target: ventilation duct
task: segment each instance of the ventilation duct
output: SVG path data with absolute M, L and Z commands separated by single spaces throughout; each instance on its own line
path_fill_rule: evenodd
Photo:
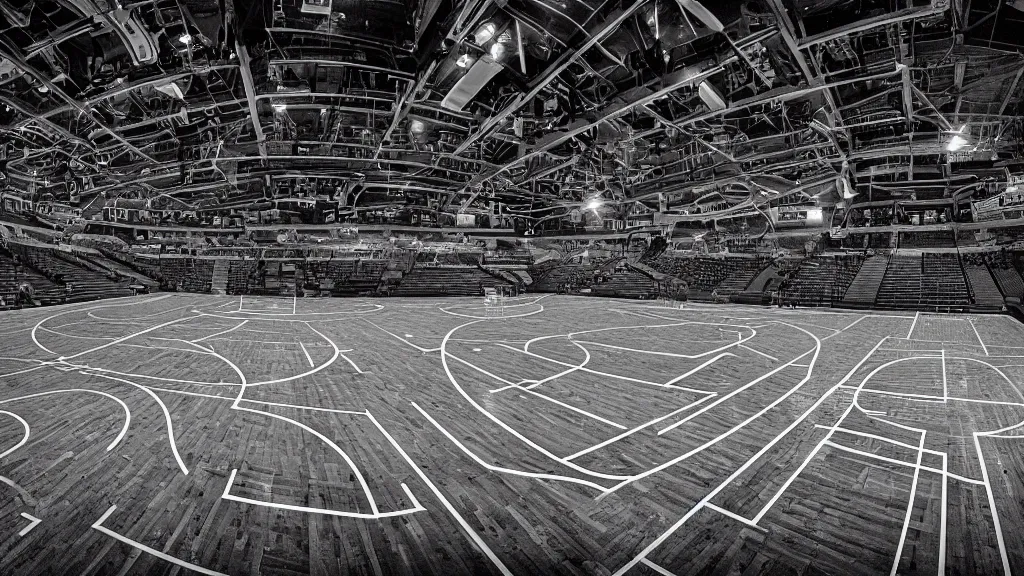
M 468 71 L 451 89 L 442 101 L 442 106 L 452 111 L 461 111 L 479 92 L 489 81 L 502 71 L 503 67 L 490 54 L 486 54 L 477 60 Z

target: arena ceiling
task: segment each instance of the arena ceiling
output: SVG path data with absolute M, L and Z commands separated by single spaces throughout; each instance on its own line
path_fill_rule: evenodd
M 150 208 L 222 213 L 317 200 L 338 204 L 342 216 L 378 209 L 491 214 L 498 210 L 532 227 L 576 219 L 595 206 L 619 216 L 654 214 L 653 221 L 756 217 L 771 205 L 841 206 L 869 197 L 948 196 L 987 178 L 1019 155 L 1024 69 L 1024 0 L 487 0 L 162 0 L 119 3 L 112 0 L 0 0 L 0 182 L 6 194 L 71 204 L 91 217 L 106 203 L 134 200 Z

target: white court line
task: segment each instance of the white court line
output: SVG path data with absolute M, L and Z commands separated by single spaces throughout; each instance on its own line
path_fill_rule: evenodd
M 799 357 L 800 359 L 813 351 L 813 357 L 809 364 L 806 374 L 796 385 L 759 411 L 725 432 L 684 454 L 621 482 L 611 488 L 609 492 L 613 492 L 624 486 L 652 475 L 677 464 L 709 448 L 747 426 L 752 422 L 770 411 L 794 394 L 810 380 L 821 350 L 821 341 L 814 334 L 795 325 L 782 323 L 808 334 L 815 340 L 815 348 Z M 810 412 L 806 412 L 799 419 L 790 425 L 782 434 L 786 434 L 798 425 Z M 776 437 L 764 450 L 771 446 L 781 438 Z M 810 410 L 816 407 L 817 402 Z
M 358 411 L 334 409 L 291 404 L 270 402 L 261 400 L 249 399 L 242 398 L 241 402 L 244 402 L 274 406 L 286 408 L 325 412 L 330 413 L 354 415 L 365 416 L 365 411 Z
M 229 333 L 242 327 L 250 321 L 248 320 L 243 320 L 241 323 L 232 328 L 191 341 L 193 343 L 201 342 L 221 335 Z
M 497 345 L 517 352 L 555 364 L 567 367 L 576 367 L 579 371 L 615 379 L 658 387 L 675 389 L 700 394 L 708 394 L 708 391 L 673 385 L 666 385 L 662 383 L 653 382 L 610 373 L 602 372 L 560 361 L 504 344 L 499 343 Z
M 458 512 L 441 492 L 409 456 L 389 433 L 385 430 L 371 413 L 366 412 L 372 423 L 376 426 L 434 494 L 442 504 L 460 525 L 472 541 L 495 566 L 503 576 L 513 576 L 511 572 L 493 552 L 481 538 Z
M 452 373 L 448 361 L 450 354 L 445 350 L 449 339 L 455 332 L 461 329 L 485 321 L 483 320 L 475 320 L 456 327 L 449 331 L 442 340 L 441 347 L 441 353 L 442 366 L 450 383 L 454 386 L 457 392 L 479 412 L 504 430 L 549 459 L 560 463 L 569 468 L 590 476 L 607 479 L 616 480 L 630 479 L 630 476 L 615 475 L 596 472 L 583 467 L 558 456 L 528 438 L 488 411 L 468 394 Z
M 986 356 L 990 355 L 989 354 L 988 350 L 985 344 L 981 338 L 974 324 L 972 319 L 968 319 L 968 323 L 969 322 L 973 330 L 981 345 Z
M 742 344 L 737 347 L 739 347 L 755 353 L 771 360 L 778 362 L 780 360 L 775 357 L 760 351 L 747 346 Z
M 1005 543 L 998 515 L 997 508 L 981 446 L 979 440 L 979 433 L 975 432 L 973 437 L 981 468 L 983 480 L 989 502 L 990 509 L 997 538 L 997 542 L 1002 562 L 1003 571 L 1005 576 L 1012 576 Z
M 380 519 L 407 515 L 422 511 L 426 511 L 410 493 L 406 484 L 401 484 L 414 504 L 413 508 L 390 512 L 372 514 L 340 511 L 320 508 L 291 505 L 263 501 L 231 495 L 230 490 L 234 483 L 238 469 L 232 469 L 221 498 L 238 502 L 271 508 L 341 517 L 367 519 Z
M 815 350 L 810 350 L 788 362 L 753 380 L 747 384 L 720 398 L 714 402 L 678 421 L 658 431 L 659 436 L 664 434 L 686 423 L 750 388 L 760 382 L 767 379 L 789 367 Z
M 574 366 L 570 365 L 569 369 L 558 373 L 535 382 L 525 388 L 530 389 L 540 386 L 546 383 L 575 372 L 584 368 L 591 361 L 591 355 L 588 349 L 580 343 L 569 338 L 569 342 L 582 350 L 585 355 L 583 362 L 581 364 Z M 528 342 L 526 346 L 530 345 Z
M 42 520 L 29 514 L 22 512 L 20 515 L 24 518 L 30 520 L 30 524 L 17 533 L 19 537 L 23 537 L 36 527 Z
M 0 375 L 0 378 L 22 374 L 32 372 L 41 368 L 46 367 L 43 365 L 35 366 L 35 367 L 9 373 Z
M 214 571 L 179 559 L 135 541 L 121 535 L 101 525 L 116 509 L 117 505 L 113 505 L 90 527 L 119 541 L 127 544 L 156 557 L 196 572 L 210 576 L 227 576 L 226 574 Z
M 413 407 L 417 410 L 454 444 L 478 464 L 491 471 L 531 478 L 560 481 L 579 484 L 595 489 L 601 492 L 608 491 L 604 486 L 589 481 L 561 475 L 541 473 L 535 473 L 511 469 L 490 464 L 472 452 L 416 403 L 412 402 Z
M 300 340 L 299 344 L 310 366 L 311 367 L 315 367 L 315 365 L 309 353 L 302 342 Z
M 233 401 L 235 397 L 221 396 L 186 391 L 150 386 L 145 387 L 152 390 L 172 393 L 193 396 L 217 399 Z
M 91 312 L 87 312 L 87 316 L 97 320 L 111 322 L 125 323 L 126 322 L 135 322 L 143 319 L 155 317 L 171 313 L 172 312 L 190 307 L 193 304 L 186 304 L 181 306 L 175 307 L 164 311 L 125 318 L 113 318 L 97 316 Z M 76 323 L 66 324 L 58 327 L 66 326 L 74 324 L 79 324 L 84 322 L 74 322 Z
M 916 464 L 914 466 L 914 471 L 910 493 L 908 506 L 893 564 L 890 572 L 890 576 L 896 576 L 901 559 L 913 513 L 917 489 L 918 482 L 920 474 L 926 433 L 922 430 L 918 451 Z
M 518 387 L 520 391 L 525 392 L 585 416 L 622 430 L 626 430 L 627 427 L 568 404 L 529 389 L 528 387 Z
M 708 360 L 683 374 L 665 383 L 665 386 L 670 386 L 700 371 L 724 357 L 736 357 L 736 355 L 731 353 L 726 352 L 718 355 Z
M 0 414 L 5 414 L 18 420 L 24 426 L 25 433 L 22 439 L 14 446 L 0 454 L 0 460 L 9 455 L 25 444 L 28 440 L 30 436 L 30 428 L 28 423 L 20 416 L 14 413 L 6 411 L 0 411 Z
M 532 388 L 548 380 L 548 379 L 543 380 L 529 386 L 523 387 L 495 375 L 461 358 L 455 356 L 445 351 L 444 354 L 460 362 L 477 371 L 503 383 L 507 384 L 507 386 L 489 391 L 492 393 L 509 389 L 516 389 L 521 392 L 525 392 L 547 401 L 563 407 L 572 411 L 619 429 L 626 430 L 626 427 L 622 425 L 596 415 L 584 410 L 532 390 Z
M 943 381 L 943 396 L 944 400 L 949 398 L 948 385 L 947 381 L 946 366 L 946 358 L 944 348 L 943 349 L 941 355 L 942 383 Z
M 0 404 L 56 394 L 67 393 L 82 392 L 100 395 L 111 399 L 120 404 L 125 413 L 125 420 L 120 433 L 114 439 L 105 450 L 110 451 L 117 446 L 126 434 L 129 428 L 131 417 L 128 406 L 121 400 L 115 396 L 101 391 L 86 389 L 64 389 L 62 390 L 48 391 L 2 400 Z M 11 451 L 0 454 L 1 459 Z M 27 434 L 28 426 L 26 423 L 26 440 Z M 14 416 L 20 420 L 18 416 L 10 414 Z
M 36 336 L 36 332 L 45 322 L 61 316 L 75 312 L 88 311 L 107 308 L 113 308 L 145 304 L 149 304 L 172 296 L 170 293 L 152 298 L 131 302 L 95 306 L 83 309 L 76 308 L 68 309 L 42 319 L 32 328 L 31 337 L 36 346 L 47 353 L 57 356 L 58 354 L 48 349 L 39 342 Z
M 830 441 L 825 444 L 831 447 L 839 450 L 859 455 L 865 458 L 877 460 L 896 465 L 912 468 L 917 466 L 913 463 L 900 460 L 860 450 Z M 923 471 L 932 473 L 973 485 L 984 485 L 984 481 L 964 477 L 954 473 L 944 472 L 940 469 L 930 467 L 922 465 L 919 467 Z M 932 453 L 935 451 L 924 450 L 925 453 Z
M 240 395 L 232 407 L 234 409 L 267 416 L 290 423 L 308 432 L 321 440 L 344 459 L 351 469 L 357 481 L 362 488 L 373 514 L 380 514 L 372 493 L 361 472 L 345 451 L 323 434 L 308 426 L 290 418 L 269 412 L 241 407 L 237 404 L 242 400 Z
M 946 572 L 945 566 L 946 562 L 947 528 L 947 500 L 948 478 L 948 459 L 946 454 L 942 454 L 942 469 L 943 475 L 941 491 L 940 512 L 940 536 L 938 559 L 938 575 L 945 576 Z
M 912 324 L 908 333 L 908 335 L 905 339 L 910 340 L 915 327 L 920 315 L 920 312 L 916 312 L 914 318 L 914 320 Z
M 767 532 L 767 529 L 760 526 L 754 521 L 751 520 L 709 502 L 704 506 L 707 508 L 718 512 L 726 516 L 762 532 Z
M 696 514 L 719 493 L 727 487 L 747 469 L 751 466 L 794 429 L 804 420 L 833 393 L 849 380 L 853 375 L 875 352 L 889 337 L 883 337 L 834 387 L 818 399 L 814 404 L 771 441 L 743 464 L 692 508 L 682 517 L 655 539 L 631 560 L 615 572 L 612 576 L 622 576 L 647 557 L 646 556 L 659 547 Z
M 340 357 L 350 364 L 356 371 L 357 373 L 362 374 L 364 373 L 349 357 L 344 354 L 344 352 L 350 352 L 353 350 L 347 350 L 345 351 L 339 352 Z
M 183 473 L 188 476 L 189 471 L 181 458 L 177 448 L 173 431 L 173 426 L 170 414 L 166 406 L 159 397 L 151 390 L 143 386 L 131 381 L 95 372 L 89 372 L 82 370 L 80 373 L 99 377 L 121 382 L 139 388 L 152 397 L 157 403 L 163 412 L 167 428 L 167 432 L 170 446 L 174 457 Z
M 440 347 L 436 348 L 428 349 L 421 347 L 387 330 L 368 320 L 362 319 L 366 322 L 389 335 L 424 353 L 435 352 L 440 350 Z
M 292 315 L 296 315 L 297 305 L 297 296 L 293 295 L 293 306 Z
M 679 408 L 665 415 L 638 426 L 623 433 L 566 457 L 565 460 L 572 460 L 578 457 L 599 449 L 624 438 L 629 436 L 638 431 L 649 427 L 661 422 L 679 413 L 694 407 L 716 396 L 715 392 L 708 395 L 694 402 Z
M 191 316 L 170 321 L 154 326 L 127 336 L 122 337 L 105 344 L 68 356 L 61 356 L 57 359 L 62 361 L 76 358 L 94 352 L 101 350 L 161 328 L 196 318 L 195 316 Z
M 641 562 L 662 576 L 676 576 L 675 574 L 655 563 L 645 558 L 641 560 Z
M 845 412 L 841 415 L 833 426 L 829 427 L 826 435 L 822 440 L 817 443 L 808 456 L 765 505 L 755 516 L 752 521 L 755 525 L 764 517 L 788 489 L 815 457 L 821 449 L 855 407 L 855 405 L 852 401 Z M 834 391 L 830 391 L 826 396 L 831 394 Z
M 78 339 L 101 340 L 114 340 L 115 338 L 111 337 L 89 336 L 85 336 L 73 334 L 69 334 L 57 331 L 46 327 L 40 326 L 39 329 L 46 332 L 63 337 L 68 338 Z

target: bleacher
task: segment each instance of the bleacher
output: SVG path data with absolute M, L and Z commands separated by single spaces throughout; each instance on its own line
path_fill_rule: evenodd
M 799 268 L 789 281 L 785 296 L 786 300 L 802 306 L 828 306 L 842 301 L 861 268 L 865 258 L 861 256 L 821 256 L 809 258 L 801 263 Z
M 593 274 L 596 268 L 592 265 L 576 264 L 560 264 L 550 268 L 546 267 L 531 269 L 530 274 L 534 280 L 529 291 L 538 292 L 558 292 L 567 284 L 577 289 L 581 287 L 588 287 L 592 282 Z
M 950 253 L 926 253 L 922 256 L 923 264 L 921 303 L 926 306 L 968 306 L 971 302 L 970 293 L 965 274 L 960 262 L 959 255 Z
M 975 304 L 982 306 L 1001 308 L 1003 304 L 1003 298 L 989 270 L 984 264 L 980 265 L 971 265 L 965 264 L 964 267 Z
M 324 263 L 324 277 L 321 281 L 321 287 L 328 283 L 331 296 L 352 296 L 376 292 L 382 275 L 387 266 L 387 261 L 367 259 L 360 260 L 352 259 L 330 261 Z
M 250 285 L 256 281 L 254 277 L 256 273 L 258 265 L 258 260 L 237 260 L 230 260 L 226 292 L 231 295 L 246 294 L 250 294 L 253 287 Z
M 728 258 L 704 257 L 682 258 L 663 255 L 649 261 L 646 264 L 659 272 L 671 275 L 688 282 L 691 296 L 695 293 L 716 291 L 722 296 L 737 294 L 745 289 L 761 271 L 770 264 L 765 258 Z
M 78 259 L 72 254 L 47 247 L 31 245 L 12 244 L 9 249 L 20 256 L 23 262 L 46 278 L 63 292 L 63 302 L 81 302 L 107 298 L 128 296 L 132 295 L 132 290 L 128 288 L 130 281 L 99 271 L 98 267 L 90 269 L 91 264 Z M 71 293 L 66 292 L 65 285 L 71 284 Z
M 957 254 L 942 254 L 926 253 L 922 255 L 907 256 L 901 255 L 892 257 L 880 288 L 876 302 L 879 306 L 891 308 L 919 310 L 933 310 L 937 308 L 966 307 L 970 305 L 970 295 L 962 268 Z
M 986 260 L 993 277 L 1003 297 L 1007 299 L 1014 298 L 1018 300 L 1024 299 L 1024 280 L 1010 257 L 1003 252 L 986 254 Z
M 620 270 L 615 271 L 609 275 L 599 276 L 599 281 L 593 285 L 591 294 L 598 296 L 618 297 L 639 299 L 656 297 L 658 293 L 658 284 L 650 278 L 640 273 L 630 269 Z
M 393 293 L 396 296 L 483 296 L 483 288 L 503 287 L 512 285 L 489 274 L 478 268 L 470 266 L 438 266 L 416 265 L 410 272 L 405 275 Z
M 212 280 L 215 261 L 207 259 L 185 258 L 176 258 L 162 257 L 160 261 L 160 273 L 163 279 L 162 285 L 165 289 L 189 292 L 210 293 L 212 289 Z
M 27 282 L 32 286 L 35 300 L 43 304 L 53 304 L 60 303 L 63 298 L 63 289 L 45 277 L 24 265 L 20 266 L 20 271 L 16 271 L 17 265 L 9 256 L 0 254 L 0 295 L 4 302 L 0 309 L 6 309 L 15 307 L 20 285 Z

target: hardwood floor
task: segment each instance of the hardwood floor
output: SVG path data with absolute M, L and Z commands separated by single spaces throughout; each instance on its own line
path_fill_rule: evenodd
M 284 299 L 165 294 L 0 314 L 0 574 L 317 574 L 615 574 L 997 574 L 1024 570 L 1024 326 L 1009 317 L 864 313 L 701 305 L 677 309 L 649 302 L 555 296 L 520 298 L 497 313 L 477 299 Z

